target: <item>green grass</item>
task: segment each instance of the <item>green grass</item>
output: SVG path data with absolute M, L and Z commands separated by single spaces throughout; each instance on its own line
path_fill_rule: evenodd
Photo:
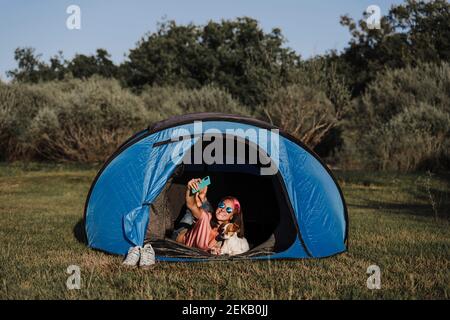
M 159 263 L 151 270 L 128 270 L 121 266 L 122 258 L 89 249 L 75 237 L 76 227 L 82 217 L 85 197 L 98 168 L 44 164 L 0 164 L 0 299 L 7 299 L 215 299 L 428 299 L 433 298 L 448 299 L 450 294 L 450 236 L 449 219 L 450 197 L 450 175 L 338 172 L 337 176 L 343 189 L 349 209 L 350 230 L 349 234 L 350 246 L 347 253 L 325 259 L 188 263 Z M 81 266 L 81 290 L 66 290 L 67 267 L 73 264 Z M 366 286 L 367 266 L 377 264 L 381 269 L 381 290 L 369 290 Z

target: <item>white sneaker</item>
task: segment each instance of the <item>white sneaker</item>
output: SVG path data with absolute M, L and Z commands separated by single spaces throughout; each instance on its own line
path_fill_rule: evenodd
M 154 264 L 155 264 L 155 253 L 150 243 L 146 243 L 148 244 L 145 244 L 141 251 L 141 257 L 139 263 L 139 267 L 143 268 L 147 268 Z
M 130 247 L 128 251 L 128 253 L 125 260 L 123 261 L 123 265 L 130 266 L 128 267 L 132 267 L 136 266 L 139 260 L 141 255 L 140 250 L 141 252 L 141 248 L 140 246 L 136 246 L 134 247 Z

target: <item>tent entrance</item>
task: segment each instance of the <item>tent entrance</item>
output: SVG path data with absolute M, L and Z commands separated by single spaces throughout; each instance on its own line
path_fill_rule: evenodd
M 233 153 L 234 161 L 230 161 L 230 155 L 224 151 L 222 163 L 207 164 L 203 161 L 198 164 L 194 164 L 193 153 L 196 148 L 195 144 L 185 156 L 183 163 L 179 165 L 166 184 L 163 190 L 151 206 L 151 213 L 147 236 L 155 249 L 157 255 L 176 257 L 194 257 L 211 258 L 210 254 L 203 254 L 197 250 L 175 243 L 169 239 L 186 211 L 185 200 L 185 190 L 187 182 L 193 178 L 201 178 L 205 176 L 210 176 L 211 184 L 208 189 L 208 200 L 215 209 L 221 198 L 228 195 L 235 196 L 241 203 L 243 214 L 245 237 L 249 242 L 251 250 L 240 256 L 268 255 L 287 250 L 295 241 L 297 234 L 296 224 L 290 208 L 289 199 L 282 186 L 283 182 L 280 173 L 272 175 L 261 175 L 261 166 L 268 166 L 266 158 L 262 164 L 259 158 L 257 163 L 249 163 L 248 156 L 252 148 L 257 147 L 247 141 L 236 142 L 244 144 L 245 150 L 245 163 L 238 163 L 237 143 Z M 201 150 L 205 150 L 211 141 L 200 140 Z M 190 157 L 190 161 L 185 161 Z

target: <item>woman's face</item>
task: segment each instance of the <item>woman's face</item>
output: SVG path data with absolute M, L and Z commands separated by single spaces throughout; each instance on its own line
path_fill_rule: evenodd
M 216 210 L 216 219 L 220 222 L 226 222 L 230 221 L 233 216 L 234 208 L 234 204 L 232 200 L 227 199 L 220 203 L 219 204 L 217 209 Z M 230 211 L 229 207 L 230 208 L 232 209 Z

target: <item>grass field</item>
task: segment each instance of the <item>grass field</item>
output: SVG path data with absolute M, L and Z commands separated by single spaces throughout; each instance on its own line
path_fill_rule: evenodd
M 75 233 L 83 212 L 84 200 L 98 168 L 89 167 L 35 164 L 0 164 L 0 299 L 7 299 L 251 299 L 432 299 L 450 299 L 450 175 L 369 173 L 349 172 L 338 172 L 337 176 L 344 192 L 349 210 L 350 229 L 349 233 L 350 247 L 347 253 L 325 259 L 277 261 L 251 261 L 196 263 L 159 263 L 151 270 L 128 270 L 121 266 L 122 258 L 91 250 L 77 240 Z M 367 269 L 372 263 L 381 267 L 381 290 L 370 290 L 366 287 Z M 81 267 L 81 290 L 66 289 L 67 267 L 73 264 Z

